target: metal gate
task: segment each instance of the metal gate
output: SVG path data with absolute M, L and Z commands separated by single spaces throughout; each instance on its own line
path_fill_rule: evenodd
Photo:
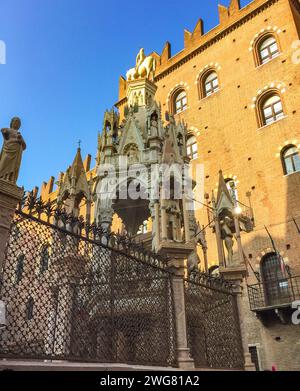
M 16 212 L 8 244 L 0 297 L 7 305 L 7 328 L 0 331 L 0 356 L 7 358 L 68 360 L 87 362 L 101 362 L 128 363 L 146 365 L 167 365 L 176 366 L 175 341 L 175 326 L 171 286 L 171 278 L 164 261 L 157 256 L 151 255 L 136 245 L 130 238 L 104 232 L 95 226 L 86 226 L 80 220 L 57 210 L 53 213 L 52 209 L 45 207 L 40 209 L 35 204 L 35 209 L 26 214 L 20 211 Z
M 195 274 L 191 279 L 186 281 L 185 289 L 188 341 L 192 356 L 195 361 L 196 367 L 203 368 L 228 369 L 242 369 L 244 366 L 244 359 L 236 297 L 231 291 L 231 286 L 223 280 L 219 278 L 212 278 L 205 274 Z

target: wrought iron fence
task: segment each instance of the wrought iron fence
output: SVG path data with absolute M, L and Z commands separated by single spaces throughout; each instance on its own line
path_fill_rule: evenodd
M 244 366 L 244 359 L 236 299 L 236 296 L 230 291 L 231 285 L 221 279 L 211 278 L 203 274 L 199 274 L 186 281 L 185 288 L 188 341 L 192 356 L 195 361 L 196 367 L 206 368 L 231 369 L 242 369 Z
M 295 301 L 300 300 L 300 276 L 296 276 L 292 277 L 284 277 L 270 280 L 265 283 L 260 283 L 248 286 L 248 292 L 250 307 L 253 311 L 265 308 L 272 307 L 287 305 L 291 305 Z
M 7 248 L 3 277 L 0 286 L 0 298 L 7 304 L 7 327 L 0 331 L 0 358 L 57 360 L 173 366 L 177 366 L 175 318 L 172 287 L 172 276 L 168 267 L 168 260 L 145 250 L 140 244 L 135 243 L 133 238 L 108 232 L 95 224 L 90 225 L 49 203 L 44 203 L 30 193 L 24 199 L 15 215 Z M 185 284 L 187 326 L 189 346 L 197 367 L 226 368 L 243 368 L 243 355 L 238 316 L 235 297 L 232 293 L 230 284 L 221 279 L 202 274 L 196 273 Z
M 85 226 L 79 220 L 50 209 L 46 223 L 39 218 L 46 213 L 44 208 L 38 210 L 36 203 L 33 211 L 27 203 L 27 211 L 37 217 L 18 211 L 15 216 L 8 244 L 0 297 L 7 305 L 7 328 L 0 331 L 0 356 L 8 358 L 68 360 L 72 361 L 128 363 L 146 365 L 176 365 L 175 343 L 175 326 L 171 286 L 171 277 L 166 268 L 166 263 L 160 258 L 146 252 L 139 246 L 135 246 L 131 239 L 108 233 L 95 226 Z

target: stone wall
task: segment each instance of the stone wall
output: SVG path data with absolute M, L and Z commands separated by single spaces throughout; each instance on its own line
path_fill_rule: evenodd
M 248 335 L 248 344 L 257 346 L 261 370 L 271 370 L 272 366 L 276 366 L 277 370 L 282 371 L 300 371 L 300 340 L 299 336 L 300 326 L 289 324 L 282 324 L 279 318 L 274 313 L 265 325 L 254 313 L 249 310 L 249 303 L 247 295 L 243 298 L 243 304 L 248 310 L 246 313 L 246 324 Z

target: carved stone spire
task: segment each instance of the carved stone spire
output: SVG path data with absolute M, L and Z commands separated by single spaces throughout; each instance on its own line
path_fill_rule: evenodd
M 77 150 L 77 152 L 72 165 L 71 168 L 70 172 L 71 178 L 75 180 L 77 184 L 77 182 L 83 173 L 85 173 L 83 162 L 81 155 L 81 149 L 80 146 Z
M 223 174 L 223 173 L 220 169 L 219 174 L 219 182 L 217 198 L 216 203 L 217 210 L 223 209 L 225 208 L 229 210 L 232 210 L 234 206 L 233 203 L 232 198 L 226 185 L 225 180 Z
M 65 204 L 68 213 L 73 213 L 76 215 L 79 211 L 79 203 L 84 196 L 89 204 L 91 201 L 91 196 L 90 187 L 88 182 L 84 165 L 81 154 L 81 149 L 78 147 L 75 157 L 71 166 L 69 167 L 64 176 L 63 181 L 59 189 L 58 202 L 59 203 L 66 201 Z M 88 210 L 87 214 L 91 213 Z
M 177 141 L 178 133 L 178 125 L 176 125 L 175 121 L 173 116 L 170 116 L 170 121 L 165 134 L 165 139 L 163 149 L 162 163 L 169 164 L 178 163 L 182 164 L 183 160 L 179 150 L 178 139 Z

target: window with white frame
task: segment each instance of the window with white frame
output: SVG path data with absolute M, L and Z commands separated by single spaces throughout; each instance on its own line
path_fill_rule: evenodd
M 209 96 L 218 91 L 219 89 L 219 82 L 217 73 L 214 71 L 212 71 L 205 76 L 203 82 L 204 89 L 203 94 L 204 97 Z
M 290 145 L 283 150 L 282 155 L 282 160 L 284 172 L 285 176 L 296 172 L 300 172 L 300 157 L 298 148 L 294 145 Z
M 182 112 L 186 110 L 187 108 L 187 95 L 185 90 L 181 90 L 177 92 L 174 97 L 174 101 L 173 106 L 174 104 L 173 110 L 174 114 L 177 114 Z
M 198 147 L 197 140 L 195 136 L 189 136 L 187 140 L 187 155 L 191 160 L 199 158 L 198 157 Z
M 284 112 L 282 102 L 280 97 L 278 94 L 274 94 L 262 101 L 261 109 L 262 121 L 262 125 L 268 125 L 279 120 L 280 119 L 284 117 Z
M 275 37 L 273 36 L 267 36 L 260 41 L 258 45 L 258 49 L 259 61 L 260 64 L 264 64 L 268 62 L 279 55 L 279 50 L 277 42 Z

